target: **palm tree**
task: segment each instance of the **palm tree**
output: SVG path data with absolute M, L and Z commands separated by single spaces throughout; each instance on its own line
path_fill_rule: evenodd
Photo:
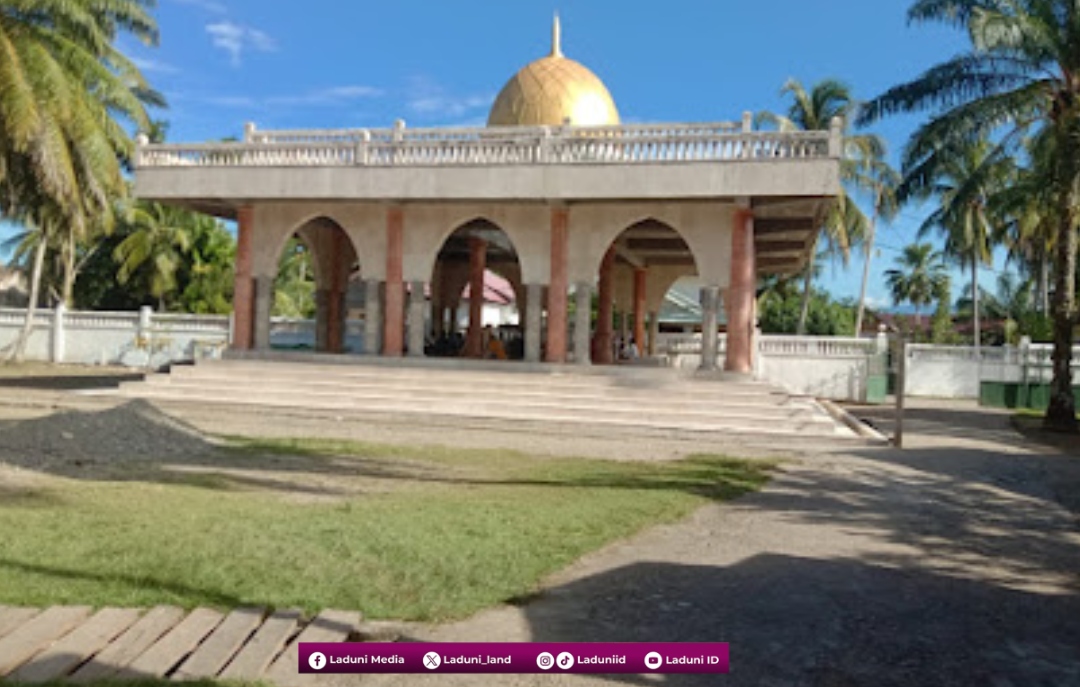
M 134 147 L 124 125 L 133 124 L 143 129 L 148 123 L 144 105 L 163 104 L 161 97 L 150 89 L 136 67 L 113 45 L 122 32 L 149 44 L 157 41 L 156 26 L 148 11 L 152 0 L 82 0 L 78 2 L 14 0 L 0 0 L 0 143 L 0 215 L 36 228 L 49 227 L 50 241 L 40 243 L 44 251 L 62 232 L 81 237 L 90 223 L 110 224 L 113 200 L 125 194 L 123 167 Z
M 768 125 L 782 131 L 815 131 L 829 130 L 834 119 L 839 119 L 846 124 L 857 107 L 848 86 L 837 80 L 829 79 L 818 82 L 808 91 L 798 80 L 789 79 L 782 88 L 781 95 L 790 99 L 786 116 L 763 111 L 757 115 L 757 123 Z M 862 240 L 867 233 L 868 219 L 847 193 L 842 192 L 824 219 L 822 229 L 810 250 L 807 268 L 804 274 L 803 302 L 797 331 L 800 335 L 805 333 L 814 273 L 813 263 L 818 252 L 818 242 L 823 238 L 827 254 L 847 264 L 852 246 Z M 881 160 L 884 156 L 884 143 L 875 135 L 846 135 L 841 170 L 842 179 L 848 187 L 865 189 L 867 178 L 863 172 L 867 167 L 865 160 Z
M 134 203 L 126 214 L 125 220 L 134 230 L 115 248 L 114 257 L 120 266 L 116 279 L 122 284 L 127 283 L 135 273 L 145 267 L 150 270 L 150 294 L 158 299 L 158 310 L 165 311 L 165 296 L 175 290 L 177 285 L 177 273 L 192 242 L 192 224 L 197 220 L 197 216 L 185 210 L 156 203 L 140 203 Z
M 901 185 L 898 194 L 901 201 L 937 199 L 938 206 L 919 228 L 919 237 L 924 238 L 933 231 L 944 234 L 944 255 L 971 269 L 971 299 L 976 360 L 981 346 L 981 325 L 979 295 L 978 266 L 992 264 L 992 247 L 1001 222 L 991 209 L 991 200 L 1017 175 L 1013 159 L 999 156 L 991 159 L 992 146 L 985 140 L 978 140 L 958 148 L 931 168 L 908 176 Z
M 864 268 L 861 285 L 856 321 L 855 336 L 861 336 L 873 252 L 879 220 L 891 221 L 896 215 L 898 211 L 897 189 L 901 181 L 900 175 L 881 156 L 864 157 L 858 161 L 861 186 L 870 190 L 873 209 L 864 241 Z
M 1055 226 L 1054 352 L 1050 402 L 1044 424 L 1049 429 L 1080 432 L 1072 386 L 1072 342 L 1076 311 L 1077 214 L 1080 173 L 1080 100 L 1077 87 L 1080 71 L 1080 4 L 1067 0 L 916 0 L 908 14 L 910 21 L 944 23 L 967 31 L 973 49 L 934 67 L 910 82 L 893 87 L 865 107 L 860 118 L 864 124 L 894 113 L 929 111 L 932 119 L 915 132 L 903 156 L 906 175 L 934 177 L 936 170 L 974 140 L 994 140 L 987 162 L 1019 153 L 1026 136 L 1041 139 L 1043 181 L 1051 203 Z M 961 188 L 960 198 L 977 193 L 974 181 Z
M 916 325 L 919 321 L 920 309 L 931 304 L 948 285 L 948 275 L 944 265 L 944 255 L 929 243 L 920 243 L 906 246 L 901 256 L 896 259 L 897 268 L 885 271 L 886 281 L 896 306 L 906 302 L 911 303 L 914 308 Z

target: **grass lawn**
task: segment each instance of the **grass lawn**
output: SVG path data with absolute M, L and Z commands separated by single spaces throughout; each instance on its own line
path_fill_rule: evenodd
M 295 607 L 312 611 L 329 607 L 360 610 L 371 618 L 452 619 L 535 590 L 538 581 L 589 551 L 651 525 L 678 520 L 709 501 L 732 498 L 763 486 L 771 466 L 703 454 L 679 462 L 639 463 L 542 457 L 510 452 L 375 446 L 307 441 L 242 442 L 207 459 L 113 466 L 100 475 L 36 474 L 14 482 L 0 473 L 0 605 L 76 604 L 142 606 L 154 604 Z

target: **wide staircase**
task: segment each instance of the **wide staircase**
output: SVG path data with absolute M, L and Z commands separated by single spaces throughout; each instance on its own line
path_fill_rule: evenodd
M 427 420 L 466 425 L 477 422 L 589 432 L 632 431 L 651 433 L 719 433 L 776 434 L 843 438 L 856 436 L 813 399 L 794 396 L 765 384 L 745 379 L 718 377 L 702 378 L 662 368 L 632 367 L 576 368 L 447 360 L 396 360 L 291 356 L 283 359 L 239 359 L 204 361 L 192 366 L 176 366 L 169 373 L 148 375 L 144 381 L 123 384 L 120 391 L 123 396 L 159 401 L 270 407 L 419 422 Z

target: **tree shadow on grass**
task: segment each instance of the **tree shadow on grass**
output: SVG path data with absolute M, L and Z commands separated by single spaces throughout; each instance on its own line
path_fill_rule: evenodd
M 70 411 L 0 426 L 0 463 L 39 473 L 90 481 L 163 483 L 215 490 L 247 489 L 306 496 L 345 497 L 391 490 L 409 484 L 600 489 L 600 488 L 678 491 L 718 500 L 729 499 L 760 487 L 767 479 L 771 464 L 763 461 L 739 461 L 712 456 L 692 456 L 680 462 L 649 465 L 611 462 L 576 468 L 566 476 L 538 461 L 533 470 L 525 460 L 516 460 L 514 469 L 505 469 L 496 464 L 507 452 L 491 451 L 494 465 L 485 467 L 480 459 L 471 468 L 424 459 L 424 448 L 378 455 L 381 446 L 372 448 L 376 455 L 358 456 L 316 448 L 280 446 L 280 442 L 251 443 L 239 448 L 224 446 L 141 400 L 93 413 Z
M 156 592 L 163 596 L 172 596 L 178 599 L 186 599 L 199 598 L 201 602 L 223 609 L 233 609 L 245 604 L 245 600 L 218 591 L 194 588 L 179 582 L 159 580 L 150 575 L 128 575 L 117 573 L 98 573 L 82 570 L 74 570 L 23 562 L 6 558 L 0 555 L 0 572 L 9 571 L 65 581 L 91 582 L 112 585 L 120 585 L 139 592 Z

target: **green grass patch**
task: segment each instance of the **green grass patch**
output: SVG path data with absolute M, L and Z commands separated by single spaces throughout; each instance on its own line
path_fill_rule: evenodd
M 231 470 L 245 469 L 243 476 L 205 466 L 179 481 L 153 469 L 122 482 L 54 477 L 27 491 L 0 499 L 0 604 L 182 605 L 300 607 L 312 612 L 327 607 L 357 609 L 374 618 L 443 619 L 462 617 L 492 604 L 529 594 L 543 578 L 587 552 L 653 524 L 678 520 L 710 500 L 734 498 L 766 483 L 771 465 L 700 454 L 677 462 L 642 463 L 542 457 L 513 452 L 367 445 L 320 441 L 246 442 L 222 453 L 221 462 Z

